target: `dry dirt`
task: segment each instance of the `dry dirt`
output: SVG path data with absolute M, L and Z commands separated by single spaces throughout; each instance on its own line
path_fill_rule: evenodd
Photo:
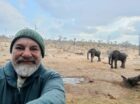
M 123 75 L 127 77 L 132 77 L 137 75 L 140 74 L 140 57 L 138 54 L 138 50 L 134 49 L 131 49 L 127 48 L 126 52 L 128 56 L 125 69 L 120 68 L 120 63 L 118 63 L 118 69 L 110 69 L 110 67 L 108 63 L 107 55 L 106 51 L 108 50 L 105 48 L 101 50 L 104 51 L 101 56 L 101 62 L 97 62 L 97 57 L 95 57 L 93 63 L 91 63 L 88 59 L 87 61 L 86 50 L 85 49 L 83 54 L 75 54 L 72 50 L 67 51 L 61 47 L 62 48 L 55 47 L 52 45 L 48 45 L 46 50 L 47 54 L 43 60 L 43 64 L 48 67 L 52 68 L 59 72 L 63 77 L 81 77 L 85 78 L 85 81 L 78 84 L 65 84 L 67 104 L 140 104 L 140 87 L 138 86 L 137 86 L 133 88 L 129 88 L 124 85 L 122 80 L 121 75 Z M 9 48 L 9 42 L 1 42 L 0 53 L 0 65 L 3 65 L 6 61 L 10 59 Z M 78 52 L 80 51 L 76 50 L 74 50 Z M 83 49 L 82 46 L 81 49 Z

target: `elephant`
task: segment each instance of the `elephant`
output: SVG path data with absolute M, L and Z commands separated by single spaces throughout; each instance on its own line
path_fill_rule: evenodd
M 111 68 L 113 68 L 113 62 L 115 65 L 114 69 L 115 68 L 116 70 L 117 66 L 117 62 L 118 60 L 121 61 L 121 66 L 119 67 L 124 68 L 125 68 L 125 64 L 127 56 L 127 54 L 119 51 L 117 50 L 115 50 L 111 52 L 108 57 L 109 64 L 111 65 Z
M 136 77 L 132 77 L 126 78 L 125 76 L 121 75 L 121 78 L 122 76 L 124 83 L 125 81 L 125 84 L 131 87 L 133 87 L 137 85 L 140 85 L 140 75 L 134 76 Z
M 91 57 L 91 62 L 93 62 L 94 55 L 95 56 L 99 57 L 98 58 L 98 61 L 101 61 L 100 54 L 101 56 L 101 52 L 100 51 L 95 49 L 96 48 L 92 48 L 88 50 L 87 54 L 87 58 L 89 61 L 89 53 Z

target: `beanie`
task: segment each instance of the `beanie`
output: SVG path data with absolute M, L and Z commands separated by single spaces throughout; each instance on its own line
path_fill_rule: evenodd
M 43 58 L 45 54 L 45 46 L 44 41 L 40 34 L 38 33 L 34 30 L 26 28 L 27 29 L 23 29 L 19 31 L 16 33 L 14 38 L 11 43 L 10 48 L 10 54 L 12 51 L 12 49 L 15 42 L 20 38 L 29 38 L 35 41 L 39 46 L 41 50 L 41 54 Z

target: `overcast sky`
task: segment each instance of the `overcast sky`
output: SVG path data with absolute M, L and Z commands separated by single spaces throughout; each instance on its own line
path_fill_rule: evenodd
M 118 43 L 126 41 L 128 41 L 133 44 L 138 44 L 138 36 L 140 33 L 140 0 L 0 0 L 0 35 L 6 34 L 9 35 L 13 35 L 20 29 L 28 27 L 29 28 L 35 29 L 44 37 L 48 39 L 57 39 L 60 37 L 68 39 L 72 39 L 76 38 L 78 40 L 91 40 L 96 41 L 100 40 L 106 42 L 109 40 L 112 41 L 117 41 Z

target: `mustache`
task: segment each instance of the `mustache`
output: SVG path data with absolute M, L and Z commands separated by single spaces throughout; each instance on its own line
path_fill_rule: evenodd
M 32 57 L 27 58 L 21 57 L 19 57 L 16 61 L 16 63 L 21 64 L 19 63 L 26 62 L 33 62 L 31 63 L 36 64 L 35 59 Z

